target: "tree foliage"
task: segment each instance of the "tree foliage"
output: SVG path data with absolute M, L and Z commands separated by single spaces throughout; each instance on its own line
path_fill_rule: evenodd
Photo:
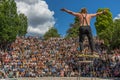
M 114 20 L 113 24 L 113 28 L 112 31 L 113 29 L 112 34 L 113 32 L 112 36 L 112 39 L 110 44 L 112 45 L 109 45 L 113 48 L 119 47 L 120 49 L 120 19 L 115 19 L 117 20 Z
M 70 24 L 70 27 L 67 31 L 66 39 L 67 38 L 74 37 L 78 37 L 79 33 L 79 20 L 76 16 L 74 21 L 76 21 L 72 24 Z
M 104 10 L 108 11 L 105 13 L 107 14 L 103 14 L 96 17 L 96 21 L 95 24 L 97 32 L 97 34 L 100 38 L 105 40 L 105 44 L 108 45 L 109 45 L 110 42 L 112 38 L 112 36 L 113 32 L 112 34 L 113 29 L 112 31 L 113 27 L 112 24 L 113 26 L 113 21 L 112 14 L 108 8 L 104 8 L 106 9 L 98 9 L 97 13 L 98 12 Z
M 59 35 L 58 32 L 56 28 L 54 27 L 50 28 L 44 35 L 44 39 L 48 39 L 52 37 L 60 37 L 60 33 Z
M 19 14 L 19 28 L 18 35 L 21 36 L 25 36 L 26 32 L 27 34 L 27 29 L 28 25 L 27 18 L 24 14 L 20 13 L 22 14 Z
M 10 42 L 14 40 L 15 40 L 16 36 L 19 34 L 21 35 L 22 34 L 22 35 L 26 33 L 27 22 L 27 18 L 23 15 L 22 14 L 18 15 L 17 13 L 17 9 L 16 4 L 14 0 L 1 0 L 0 5 L 0 43 L 4 43 L 3 42 L 5 43 Z M 23 29 L 23 27 L 25 27 L 24 30 Z M 22 33 L 20 33 L 21 32 L 22 30 Z

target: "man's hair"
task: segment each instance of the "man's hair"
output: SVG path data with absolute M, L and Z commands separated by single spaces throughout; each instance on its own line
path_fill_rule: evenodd
M 81 13 L 87 13 L 87 9 L 86 8 L 82 8 L 80 12 Z

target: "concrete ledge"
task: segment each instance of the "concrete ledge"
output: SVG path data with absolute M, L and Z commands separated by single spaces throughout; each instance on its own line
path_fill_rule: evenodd
M 16 78 L 4 79 L 7 80 L 120 80 L 120 78 L 99 78 L 85 77 L 40 77 L 36 78 Z M 0 78 L 0 80 L 1 80 L 1 79 Z

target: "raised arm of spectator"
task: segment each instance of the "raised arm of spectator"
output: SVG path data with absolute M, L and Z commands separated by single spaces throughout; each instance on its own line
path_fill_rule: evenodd
M 75 16 L 78 16 L 80 14 L 66 9 L 64 8 L 63 8 L 60 10 L 66 12 Z

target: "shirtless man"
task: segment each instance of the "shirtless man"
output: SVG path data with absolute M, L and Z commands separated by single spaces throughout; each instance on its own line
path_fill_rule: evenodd
M 77 17 L 78 17 L 78 18 L 80 22 L 79 26 L 80 24 L 79 33 L 79 38 L 80 50 L 82 53 L 83 49 L 83 43 L 85 35 L 87 35 L 89 41 L 90 49 L 91 47 L 91 52 L 94 53 L 95 52 L 95 48 L 93 40 L 93 38 L 90 26 L 90 22 L 91 18 L 96 17 L 94 16 L 100 15 L 106 12 L 104 11 L 106 10 L 99 12 L 98 12 L 94 14 L 89 14 L 87 13 L 87 9 L 86 8 L 82 8 L 81 10 L 82 11 L 77 13 L 72 11 L 71 11 L 64 8 L 62 8 L 61 11 L 63 11 L 73 15 Z

